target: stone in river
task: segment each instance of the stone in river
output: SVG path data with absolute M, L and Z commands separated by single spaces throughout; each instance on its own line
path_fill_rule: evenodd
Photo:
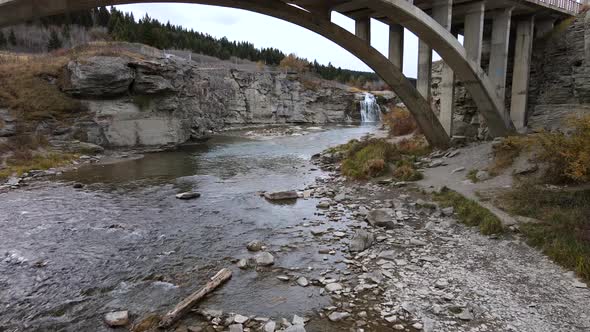
M 249 265 L 248 260 L 246 259 L 240 259 L 237 263 L 238 268 L 243 269 L 247 269 Z
M 339 291 L 343 289 L 342 285 L 338 283 L 330 283 L 325 286 L 325 289 L 329 292 L 334 292 Z
M 283 275 L 279 275 L 281 276 L 277 276 L 277 280 L 278 279 L 282 281 L 285 281 L 286 282 L 290 280 L 290 277 Z
M 307 287 L 309 285 L 309 281 L 304 277 L 301 277 L 297 279 L 297 282 L 299 286 L 303 287 Z
M 238 315 L 234 316 L 234 322 L 238 324 L 242 324 L 246 323 L 249 319 L 248 317 L 242 315 L 236 314 Z
M 195 199 L 200 197 L 201 195 L 200 193 L 192 192 L 186 192 L 178 194 L 176 196 L 177 199 L 186 200 Z
M 264 195 L 265 198 L 271 201 L 291 200 L 299 198 L 298 192 L 294 191 L 284 191 L 282 192 L 271 192 L 273 193 L 266 192 Z
M 256 255 L 255 260 L 257 265 L 265 266 L 269 266 L 274 264 L 274 256 L 271 254 L 267 252 L 263 252 Z
M 262 242 L 258 240 L 253 240 L 255 241 L 252 241 L 247 244 L 247 248 L 249 251 L 256 252 L 261 251 L 263 248 L 263 244 Z
M 324 209 L 329 209 L 331 205 L 332 204 L 328 201 L 320 201 L 316 206 L 317 208 Z
M 114 327 L 118 327 L 127 325 L 129 322 L 129 316 L 128 311 L 117 311 L 119 312 L 115 312 L 107 313 L 105 316 L 105 321 L 109 326 Z
M 350 315 L 349 313 L 343 312 L 332 312 L 328 317 L 331 321 L 335 322 L 340 321 L 349 317 Z
M 367 249 L 372 246 L 375 241 L 374 235 L 366 231 L 362 230 L 358 230 L 353 237 L 349 246 L 349 250 L 352 252 L 361 252 Z

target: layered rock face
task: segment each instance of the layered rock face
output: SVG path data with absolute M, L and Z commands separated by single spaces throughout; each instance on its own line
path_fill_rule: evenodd
M 284 124 L 288 123 L 317 124 L 350 122 L 358 117 L 358 96 L 339 85 L 323 81 L 310 82 L 296 74 L 277 72 L 249 72 L 230 69 L 213 69 L 199 68 L 191 61 L 168 55 L 162 54 L 147 60 L 143 57 L 133 58 L 121 56 L 96 56 L 70 62 L 64 69 L 64 78 L 61 88 L 63 92 L 82 100 L 92 114 L 93 119 L 77 122 L 73 132 L 76 137 L 83 136 L 82 140 L 105 146 L 124 146 L 180 144 L 194 138 L 199 138 L 228 127 L 256 124 Z

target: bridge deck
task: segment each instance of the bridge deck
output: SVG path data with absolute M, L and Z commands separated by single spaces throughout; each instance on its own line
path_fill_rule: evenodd
M 538 17 L 549 16 L 556 17 L 574 15 L 578 14 L 581 10 L 583 0 L 486 0 L 486 10 L 491 11 L 503 8 L 514 7 L 513 16 L 534 14 Z M 363 0 L 324 0 L 320 1 L 314 0 L 282 0 L 285 2 L 294 3 L 303 7 L 328 7 L 335 11 L 339 12 L 352 18 L 356 18 L 369 15 L 377 19 L 382 19 L 368 8 Z M 464 15 L 464 9 L 469 7 L 469 5 L 482 0 L 454 0 L 454 22 L 461 21 L 460 16 Z M 426 12 L 430 11 L 435 0 L 414 0 L 414 4 Z

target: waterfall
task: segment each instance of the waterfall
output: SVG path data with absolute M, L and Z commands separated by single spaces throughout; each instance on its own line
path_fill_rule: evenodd
M 361 120 L 363 124 L 370 123 L 379 123 L 381 120 L 381 111 L 380 107 L 377 102 L 375 96 L 369 93 L 365 93 L 364 100 L 360 101 L 361 116 Z

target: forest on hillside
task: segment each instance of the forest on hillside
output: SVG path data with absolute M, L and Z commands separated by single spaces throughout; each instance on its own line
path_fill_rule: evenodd
M 80 35 L 80 31 L 92 31 L 92 39 L 107 39 L 119 41 L 143 43 L 161 49 L 168 49 L 187 50 L 225 60 L 235 57 L 261 63 L 270 66 L 289 65 L 292 61 L 293 54 L 287 55 L 275 48 L 256 48 L 252 43 L 245 41 L 230 41 L 226 37 L 216 38 L 208 34 L 185 28 L 179 25 L 174 25 L 169 22 L 163 23 L 147 15 L 137 20 L 132 13 L 126 13 L 114 8 L 99 7 L 94 9 L 53 16 L 40 19 L 33 22 L 28 22 L 26 26 L 41 27 L 48 29 L 48 35 L 44 36 L 45 40 L 36 41 L 37 44 L 44 43 L 44 50 L 51 51 L 64 47 L 64 40 L 68 40 L 74 32 Z M 337 81 L 355 86 L 362 87 L 380 81 L 375 73 L 355 71 L 335 67 L 330 62 L 327 66 L 320 64 L 316 61 L 311 62 L 306 59 L 297 58 L 299 62 L 298 69 L 316 73 L 324 79 Z M 0 50 L 32 43 L 26 40 L 30 34 L 24 33 L 19 38 L 15 33 L 14 28 L 0 29 Z

